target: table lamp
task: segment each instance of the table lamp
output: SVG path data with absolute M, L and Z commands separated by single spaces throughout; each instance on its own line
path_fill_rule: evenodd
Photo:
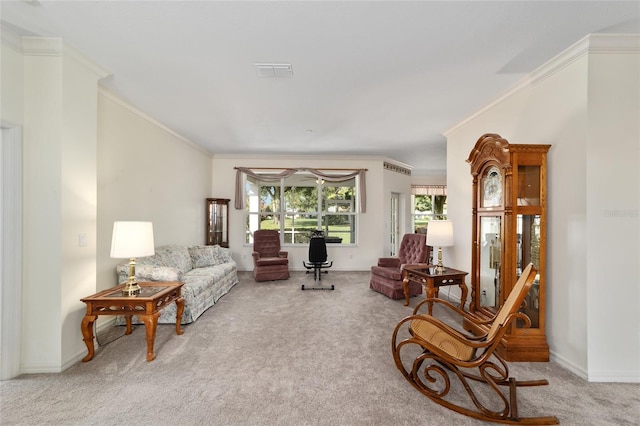
M 442 247 L 452 246 L 454 245 L 452 221 L 447 220 L 433 220 L 428 223 L 427 236 L 427 245 L 434 247 L 438 247 L 438 262 L 436 268 L 436 274 L 442 274 L 445 270 L 442 260 Z
M 128 280 L 122 291 L 122 296 L 134 296 L 140 294 L 140 288 L 135 277 L 135 257 L 150 256 L 154 254 L 154 243 L 152 222 L 120 221 L 114 221 L 111 250 L 111 258 L 129 258 L 129 275 Z

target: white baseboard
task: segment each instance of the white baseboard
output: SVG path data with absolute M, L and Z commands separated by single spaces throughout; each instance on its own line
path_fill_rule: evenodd
M 590 382 L 615 383 L 640 383 L 640 372 L 636 371 L 598 371 L 594 372 L 590 372 L 588 380 Z
M 69 368 L 82 360 L 87 354 L 87 349 L 83 343 L 83 347 L 79 350 L 67 360 L 60 365 L 56 364 L 36 364 L 22 365 L 20 372 L 22 374 L 53 373 L 59 373 Z M 115 316 L 104 317 L 102 321 L 98 320 L 96 323 L 96 334 L 106 329 L 114 326 L 116 318 Z M 94 335 L 94 348 L 98 348 L 99 346 Z
M 560 365 L 560 366 L 586 380 L 588 376 L 587 371 L 582 368 L 574 363 L 570 361 L 566 358 L 558 354 L 552 350 L 550 350 L 550 360 Z
M 637 371 L 600 371 L 590 372 L 552 351 L 550 351 L 550 360 L 556 363 L 567 370 L 577 375 L 583 379 L 589 382 L 614 383 L 640 383 L 640 373 Z

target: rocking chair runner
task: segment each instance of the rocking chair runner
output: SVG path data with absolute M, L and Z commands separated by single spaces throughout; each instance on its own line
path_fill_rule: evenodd
M 485 421 L 510 424 L 546 425 L 559 423 L 557 417 L 519 417 L 516 392 L 518 386 L 535 386 L 548 384 L 548 380 L 518 381 L 510 377 L 506 362 L 495 351 L 509 326 L 517 319 L 523 320 L 528 327 L 530 319 L 518 311 L 532 285 L 536 275 L 534 266 L 530 263 L 520 277 L 503 305 L 492 320 L 481 322 L 476 318 L 443 300 L 437 299 L 427 299 L 416 306 L 412 315 L 400 321 L 393 332 L 392 341 L 392 352 L 397 367 L 408 381 L 420 392 L 438 404 L 465 415 Z M 429 300 L 452 310 L 467 320 L 479 324 L 485 324 L 490 327 L 487 333 L 481 336 L 470 336 L 451 327 L 430 315 L 417 313 Z M 471 401 L 467 406 L 460 405 L 451 391 L 451 380 L 457 378 Z M 409 322 L 409 338 L 399 341 L 398 334 L 402 326 Z M 474 381 L 484 385 L 481 393 L 474 392 Z M 409 351 L 411 347 L 417 347 L 418 351 Z M 508 395 L 502 389 L 507 385 Z M 495 401 L 487 402 L 491 395 Z

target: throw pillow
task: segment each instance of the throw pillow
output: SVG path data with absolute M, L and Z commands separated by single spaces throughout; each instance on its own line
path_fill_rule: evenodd
M 215 245 L 213 246 L 199 246 L 189 247 L 189 251 L 192 261 L 194 268 L 199 268 L 213 266 L 217 264 L 218 250 L 219 246 Z

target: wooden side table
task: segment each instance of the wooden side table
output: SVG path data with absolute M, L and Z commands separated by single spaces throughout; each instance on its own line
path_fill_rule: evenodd
M 450 268 L 446 268 L 442 274 L 435 273 L 435 265 L 430 265 L 427 267 L 414 267 L 408 266 L 403 269 L 403 288 L 405 296 L 405 306 L 409 306 L 409 293 L 408 289 L 410 281 L 419 283 L 425 288 L 426 298 L 434 298 L 438 296 L 440 286 L 458 285 L 461 290 L 461 298 L 460 309 L 464 310 L 465 305 L 468 292 L 468 289 L 465 283 L 465 277 L 469 273 Z M 431 316 L 432 310 L 433 302 L 428 302 L 428 311 Z
M 177 307 L 176 320 L 176 333 L 181 336 L 183 332 L 180 326 L 184 307 L 184 300 L 181 295 L 182 282 L 140 282 L 141 292 L 136 296 L 123 296 L 121 292 L 125 284 L 119 285 L 80 300 L 86 304 L 87 310 L 81 324 L 81 329 L 88 352 L 87 356 L 81 361 L 85 362 L 90 361 L 94 355 L 94 343 L 93 324 L 99 315 L 124 315 L 126 322 L 126 335 L 131 334 L 132 330 L 131 324 L 133 315 L 138 315 L 144 323 L 146 332 L 147 350 L 146 361 L 155 360 L 155 354 L 153 349 L 158 319 L 161 310 L 168 305 L 175 302 Z

